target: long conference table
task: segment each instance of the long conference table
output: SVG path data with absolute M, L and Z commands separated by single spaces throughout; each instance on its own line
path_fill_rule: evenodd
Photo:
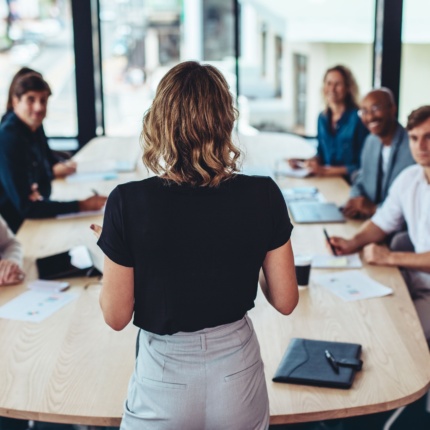
M 374 279 L 392 288 L 395 294 L 384 297 L 345 303 L 312 280 L 321 270 L 312 269 L 309 287 L 300 287 L 300 302 L 291 316 L 283 316 L 273 309 L 259 291 L 255 307 L 250 313 L 260 342 L 270 401 L 271 424 L 292 423 L 355 416 L 394 409 L 418 399 L 429 389 L 430 373 L 430 355 L 417 315 L 399 271 L 394 268 L 364 265 L 362 271 Z M 101 282 L 98 278 L 72 278 L 70 291 L 79 293 L 76 299 L 42 322 L 36 323 L 0 319 L 0 416 L 52 422 L 107 426 L 119 426 L 129 378 L 133 370 L 137 329 L 130 323 L 122 332 L 115 332 L 104 323 L 98 300 Z M 352 388 L 347 390 L 275 383 L 271 379 L 292 337 L 351 342 L 362 344 L 363 371 L 357 373 Z M 27 290 L 27 283 L 37 277 L 34 259 L 66 250 L 81 243 L 89 247 L 98 266 L 103 256 L 88 225 L 102 222 L 101 215 L 64 219 L 26 220 L 17 236 L 24 246 L 26 279 L 20 286 L 0 287 L 0 306 Z M 239 141 L 246 154 L 244 166 L 263 172 L 273 170 L 281 158 L 295 156 L 311 157 L 314 150 L 301 139 L 274 133 L 262 133 L 255 136 L 241 136 Z M 97 163 L 107 159 L 125 161 L 138 155 L 138 141 L 132 138 L 96 138 L 75 156 L 78 163 L 91 161 Z M 85 198 L 95 189 L 101 194 L 110 192 L 117 183 L 148 177 L 139 160 L 136 172 L 121 173 L 118 179 L 70 184 L 63 180 L 54 181 L 53 199 Z M 340 178 L 315 178 L 301 179 L 277 178 L 281 187 L 308 185 L 316 186 L 326 199 L 341 205 L 347 198 L 350 187 Z M 292 242 L 295 253 L 323 254 L 327 252 L 321 224 L 297 225 L 293 229 Z M 351 236 L 361 224 L 356 220 L 342 224 L 326 224 L 329 234 Z

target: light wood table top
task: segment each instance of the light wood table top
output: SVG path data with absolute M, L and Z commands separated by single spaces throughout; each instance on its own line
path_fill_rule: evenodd
M 430 357 L 426 341 L 414 307 L 399 271 L 395 268 L 371 266 L 364 263 L 363 272 L 377 281 L 393 289 L 394 295 L 351 302 L 345 302 L 314 282 L 313 277 L 328 270 L 312 269 L 309 287 L 300 287 L 300 297 L 298 306 L 290 316 L 285 317 L 276 312 L 259 292 L 256 307 L 250 313 L 260 342 L 269 393 L 271 424 L 300 422 L 347 417 L 385 411 L 410 403 L 425 394 L 429 387 L 430 375 Z M 348 390 L 276 383 L 271 380 L 292 337 L 358 343 L 362 345 L 363 370 L 357 373 L 352 388 Z M 361 224 L 356 221 L 349 221 L 344 224 L 296 224 L 292 236 L 293 249 L 298 253 L 328 254 L 322 227 L 326 227 L 331 235 L 352 236 Z M 279 181 L 280 186 L 310 185 L 318 187 L 327 199 L 340 205 L 347 200 L 349 186 L 338 178 L 313 179 L 286 179 Z
M 310 287 L 300 288 L 300 302 L 293 314 L 287 317 L 278 314 L 259 293 L 255 307 L 250 313 L 260 341 L 269 393 L 271 424 L 300 422 L 365 414 L 394 408 L 412 401 L 424 394 L 430 382 L 430 359 L 425 340 L 414 308 L 400 274 L 396 269 L 366 266 L 363 270 L 371 277 L 394 289 L 392 296 L 349 303 L 345 303 L 311 281 Z M 78 298 L 39 324 L 0 319 L 0 415 L 12 417 L 64 423 L 112 426 L 119 426 L 129 378 L 133 370 L 137 328 L 131 325 L 118 334 L 104 323 L 98 300 L 100 284 L 96 278 L 75 278 L 69 280 Z M 271 380 L 291 337 L 357 342 L 363 345 L 363 370 L 357 373 L 352 389 L 344 390 L 273 383 Z M 36 258 L 62 251 L 79 244 L 86 244 L 98 261 L 103 257 L 88 226 L 93 222 L 101 223 L 101 216 L 56 220 L 27 220 L 17 235 L 25 247 L 25 268 L 28 281 L 37 278 L 34 262 Z M 296 144 L 281 146 L 278 135 L 271 146 L 270 134 L 266 133 L 263 140 L 245 138 L 248 153 L 247 164 L 269 167 L 280 157 L 295 156 Z M 141 167 L 136 173 L 121 174 L 118 180 L 73 185 L 55 181 L 53 197 L 67 199 L 87 197 L 93 187 L 101 193 L 109 193 L 117 183 L 146 177 L 147 173 Z M 78 160 L 119 157 L 134 150 L 138 140 L 104 139 L 95 140 L 76 156 Z M 296 226 L 291 241 L 296 252 L 326 253 L 321 225 Z M 340 179 L 312 179 L 300 180 L 280 179 L 280 186 L 315 185 L 330 200 L 340 204 L 347 198 L 348 186 Z M 16 287 L 0 287 L 0 306 L 26 290 L 26 282 Z M 331 234 L 351 235 L 359 226 L 358 222 L 326 225 Z M 311 154 L 312 150 L 306 146 L 304 153 Z

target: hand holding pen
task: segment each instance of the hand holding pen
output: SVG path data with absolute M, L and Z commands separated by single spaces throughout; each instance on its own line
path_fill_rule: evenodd
M 330 247 L 333 254 L 333 255 L 337 256 L 338 255 L 335 247 L 331 242 L 330 237 L 328 234 L 327 230 L 324 228 L 323 227 L 323 232 L 325 236 L 327 242 Z

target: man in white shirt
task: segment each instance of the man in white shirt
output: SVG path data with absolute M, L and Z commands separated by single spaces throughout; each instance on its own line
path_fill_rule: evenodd
M 350 254 L 363 248 L 364 260 L 371 264 L 394 266 L 400 266 L 405 279 L 429 344 L 430 346 L 430 106 L 424 106 L 409 114 L 406 130 L 408 130 L 411 153 L 417 164 L 406 168 L 398 176 L 391 186 L 386 200 L 371 219 L 365 222 L 356 235 L 349 240 L 339 237 L 333 237 L 329 240 L 335 248 L 338 255 Z M 399 230 L 406 220 L 408 233 L 414 248 L 414 252 L 406 252 L 392 251 L 376 243 L 383 241 L 390 234 Z
M 353 182 L 349 200 L 344 204 L 343 212 L 348 218 L 370 218 L 375 212 L 377 208 L 385 199 L 392 183 L 401 171 L 414 163 L 409 147 L 408 132 L 399 124 L 396 118 L 397 109 L 392 92 L 387 88 L 380 88 L 371 91 L 362 99 L 358 113 L 364 125 L 369 129 L 370 133 L 365 140 L 361 156 L 360 170 Z

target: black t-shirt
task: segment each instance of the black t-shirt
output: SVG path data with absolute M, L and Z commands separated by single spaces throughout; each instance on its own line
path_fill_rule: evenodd
M 257 290 L 259 272 L 267 252 L 283 245 L 289 240 L 292 228 L 283 196 L 275 182 L 267 177 L 237 175 L 215 187 L 195 187 L 185 184 L 181 185 L 156 177 L 120 185 L 112 191 L 107 202 L 102 234 L 98 244 L 107 256 L 117 264 L 134 268 L 134 324 L 144 330 L 158 334 L 171 334 L 181 331 L 190 332 L 233 322 L 242 318 L 249 309 L 253 308 Z

